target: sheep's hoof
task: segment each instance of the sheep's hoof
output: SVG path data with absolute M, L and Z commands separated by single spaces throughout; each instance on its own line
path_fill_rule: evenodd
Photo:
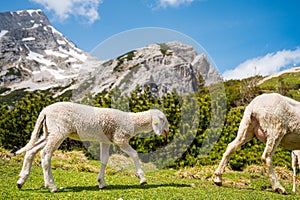
M 21 189 L 23 185 L 19 183 L 15 184 L 17 185 L 18 189 Z
M 139 184 L 141 185 L 146 185 L 147 183 L 148 182 L 144 181 Z
M 214 181 L 215 185 L 220 186 L 222 186 L 222 182 L 218 182 Z
M 52 187 L 54 188 L 50 188 L 50 192 L 53 193 L 58 191 L 56 187 Z
M 222 186 L 222 176 L 218 175 L 215 174 L 213 178 L 214 183 L 218 186 Z
M 105 189 L 106 187 L 106 185 L 102 184 L 104 185 L 99 185 L 100 190 L 101 189 Z
M 280 194 L 287 195 L 288 194 L 284 188 L 277 188 L 274 190 Z

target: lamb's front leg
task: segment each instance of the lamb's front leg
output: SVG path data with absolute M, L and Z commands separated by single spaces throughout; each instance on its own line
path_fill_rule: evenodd
M 97 180 L 99 184 L 99 188 L 104 188 L 106 187 L 106 183 L 104 179 L 105 171 L 106 166 L 109 158 L 109 152 L 110 144 L 100 143 L 100 161 L 101 159 L 100 171 L 98 175 Z
M 141 167 L 138 156 L 137 152 L 127 143 L 124 144 L 120 145 L 119 145 L 122 150 L 126 153 L 133 159 L 137 172 L 138 175 L 140 179 L 140 184 L 147 184 L 144 173 Z

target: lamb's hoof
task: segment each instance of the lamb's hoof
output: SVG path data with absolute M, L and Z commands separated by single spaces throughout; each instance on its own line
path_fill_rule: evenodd
M 280 194 L 287 195 L 288 194 L 284 188 L 277 188 L 274 190 Z
M 215 185 L 220 186 L 222 186 L 222 182 L 220 182 L 214 181 Z
M 106 187 L 106 185 L 99 185 L 100 190 L 101 189 L 105 189 Z
M 21 189 L 23 185 L 19 183 L 15 184 L 17 185 L 18 189 Z
M 146 185 L 147 183 L 148 182 L 144 181 L 139 184 L 141 185 Z
M 50 192 L 53 193 L 58 191 L 56 187 L 52 187 L 54 188 L 50 188 Z
M 213 177 L 213 179 L 214 183 L 218 186 L 222 186 L 222 176 L 218 175 L 215 174 Z

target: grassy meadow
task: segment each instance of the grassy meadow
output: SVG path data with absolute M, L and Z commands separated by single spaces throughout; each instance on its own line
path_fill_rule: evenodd
M 9 153 L 2 149 L 0 156 L 0 198 L 4 199 L 108 199 L 124 200 L 131 199 L 300 199 L 300 194 L 295 194 L 291 193 L 292 185 L 292 172 L 284 168 L 276 168 L 276 171 L 280 178 L 281 182 L 290 193 L 289 195 L 281 195 L 272 191 L 270 187 L 270 183 L 261 166 L 250 166 L 241 172 L 231 170 L 227 168 L 225 173 L 222 187 L 215 186 L 211 179 L 211 176 L 217 166 L 208 166 L 180 169 L 156 169 L 152 164 L 143 164 L 143 168 L 146 174 L 148 185 L 139 185 L 139 180 L 136 176 L 134 166 L 129 158 L 121 155 L 113 155 L 110 159 L 107 169 L 106 176 L 107 188 L 99 190 L 96 180 L 99 166 L 99 162 L 94 160 L 88 160 L 81 151 L 65 152 L 57 151 L 53 157 L 52 166 L 56 185 L 60 190 L 56 193 L 50 193 L 49 190 L 43 187 L 43 175 L 39 158 L 35 159 L 32 169 L 31 174 L 27 181 L 21 190 L 17 189 L 16 183 L 22 164 L 23 156 L 11 157 Z

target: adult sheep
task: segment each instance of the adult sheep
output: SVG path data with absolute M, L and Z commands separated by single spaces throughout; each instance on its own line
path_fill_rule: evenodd
M 300 103 L 294 100 L 276 93 L 271 94 L 264 94 L 257 97 L 246 107 L 243 117 L 241 121 L 237 135 L 234 141 L 229 144 L 213 176 L 213 179 L 216 185 L 221 186 L 222 184 L 222 175 L 230 157 L 236 150 L 256 136 L 261 141 L 266 143 L 266 146 L 262 155 L 261 159 L 265 167 L 270 178 L 273 190 L 285 195 L 286 191 L 279 182 L 274 172 L 272 164 L 272 157 L 278 145 L 285 147 L 286 149 L 293 150 L 300 149 Z
M 29 176 L 34 156 L 40 150 L 41 159 L 44 176 L 45 187 L 49 188 L 51 192 L 57 191 L 57 187 L 55 186 L 51 168 L 51 158 L 53 153 L 67 137 L 77 140 L 86 141 L 100 141 L 100 156 L 101 162 L 100 171 L 97 178 L 99 184 L 99 188 L 107 187 L 104 178 L 105 169 L 109 156 L 109 148 L 111 144 L 117 145 L 133 159 L 140 180 L 140 184 L 145 184 L 146 180 L 140 165 L 137 152 L 129 145 L 129 139 L 139 133 L 154 130 L 156 135 L 167 134 L 169 130 L 168 126 L 168 122 L 164 114 L 160 111 L 156 109 L 152 109 L 144 112 L 135 113 L 125 112 L 115 109 L 94 107 L 68 102 L 59 102 L 48 106 L 41 111 L 39 115 L 30 139 L 27 145 L 16 152 L 16 155 L 26 152 L 19 180 L 17 182 L 18 188 L 21 188 Z M 38 139 L 39 132 L 43 126 L 43 135 Z

